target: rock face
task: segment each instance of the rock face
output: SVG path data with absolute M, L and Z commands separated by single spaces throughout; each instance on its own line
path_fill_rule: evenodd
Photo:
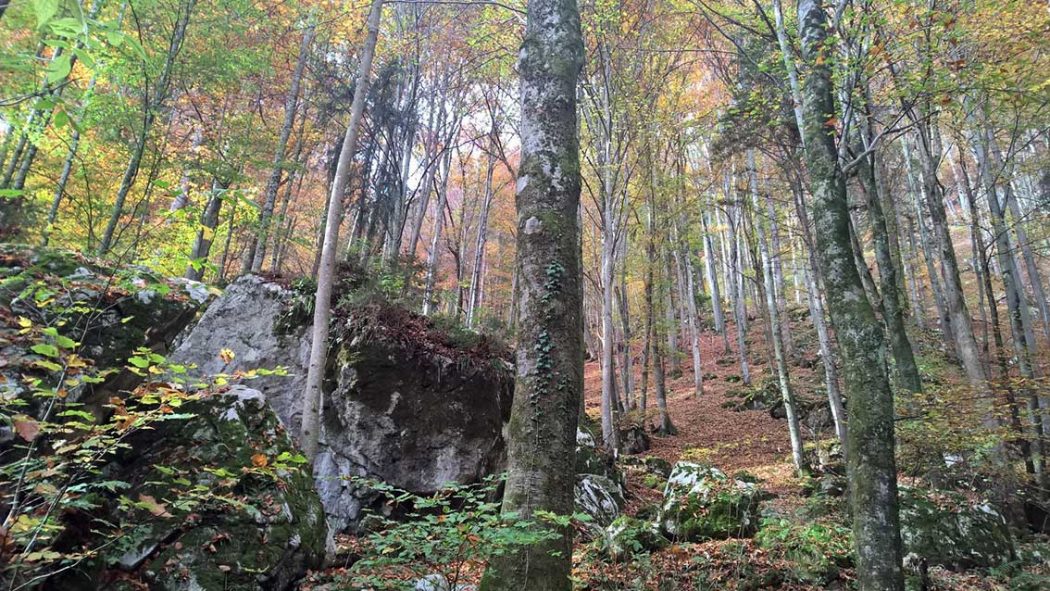
M 921 558 L 931 565 L 939 565 L 956 569 L 997 566 L 1009 561 L 1013 554 L 1013 544 L 1009 529 L 1002 515 L 986 502 L 975 502 L 958 493 L 942 491 L 933 492 L 915 488 L 900 487 L 900 502 L 901 536 L 909 563 Z
M 194 415 L 193 419 L 162 421 L 155 430 L 142 432 L 130 441 L 134 452 L 111 469 L 131 485 L 125 496 L 140 501 L 133 505 L 121 504 L 116 518 L 131 524 L 110 553 L 121 569 L 135 572 L 155 589 L 167 591 L 189 591 L 199 589 L 262 590 L 286 590 L 310 568 L 320 568 L 325 557 L 327 530 L 323 511 L 311 477 L 287 433 L 258 391 L 235 386 L 230 392 L 186 404 L 180 409 Z
M 355 526 L 365 508 L 377 498 L 365 487 L 348 480 L 348 476 L 377 479 L 417 494 L 431 493 L 450 482 L 471 483 L 500 470 L 504 456 L 503 428 L 509 417 L 514 380 L 508 365 L 497 354 L 462 350 L 442 340 L 441 335 L 422 317 L 382 305 L 368 304 L 337 309 L 326 387 L 321 448 L 313 473 L 326 511 L 337 527 Z M 298 434 L 309 347 L 309 315 L 295 310 L 304 304 L 304 295 L 251 275 L 235 281 L 181 340 L 172 358 L 178 362 L 196 364 L 200 374 L 285 366 L 288 374 L 259 377 L 247 383 L 262 393 L 291 433 Z M 218 355 L 221 349 L 230 349 L 235 355 L 229 363 Z
M 576 466 L 576 482 L 574 488 L 574 495 L 576 510 L 585 513 L 591 517 L 596 525 L 608 526 L 621 514 L 625 505 L 623 476 L 617 469 L 613 458 L 598 448 L 592 435 L 582 429 L 577 431 Z
M 754 482 L 728 476 L 716 468 L 685 461 L 676 463 L 666 483 L 659 519 L 660 527 L 669 538 L 680 541 L 698 541 L 736 537 L 747 537 L 753 535 L 758 525 L 758 510 L 763 494 Z

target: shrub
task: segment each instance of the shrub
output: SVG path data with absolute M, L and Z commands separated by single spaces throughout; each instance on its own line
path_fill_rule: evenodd
M 573 519 L 588 520 L 585 516 L 561 516 L 548 513 L 538 514 L 535 519 L 525 519 L 513 514 L 501 514 L 497 492 L 502 478 L 491 477 L 476 485 L 450 485 L 430 496 L 415 495 L 381 482 L 362 480 L 362 484 L 382 494 L 388 499 L 387 506 L 396 515 L 398 507 L 408 510 L 402 518 L 396 519 L 373 513 L 368 518 L 370 533 L 366 534 L 363 555 L 353 566 L 347 577 L 352 588 L 389 589 L 412 589 L 414 581 L 433 574 L 442 575 L 452 588 L 463 582 L 469 571 L 481 568 L 491 559 L 509 553 L 518 548 L 557 539 L 561 529 L 569 527 Z
M 800 522 L 781 516 L 772 516 L 763 519 L 760 529 L 755 537 L 760 546 L 792 563 L 791 572 L 800 582 L 823 584 L 835 579 L 840 569 L 852 565 L 852 538 L 850 529 L 831 519 Z

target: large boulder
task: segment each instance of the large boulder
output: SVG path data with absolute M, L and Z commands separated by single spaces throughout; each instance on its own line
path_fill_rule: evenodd
M 40 334 L 40 327 L 56 328 L 60 336 L 80 343 L 76 350 L 78 361 L 102 369 L 121 369 L 137 348 L 144 347 L 156 353 L 166 354 L 173 340 L 192 320 L 201 306 L 212 296 L 210 290 L 198 282 L 162 277 L 142 267 L 115 268 L 73 252 L 53 249 L 0 245 L 0 360 L 0 399 L 22 398 L 34 408 L 40 400 L 32 398 L 30 383 L 37 378 L 50 383 L 61 372 L 46 368 L 47 358 L 32 347 L 52 340 Z M 101 382 L 82 381 L 65 391 L 67 401 L 98 402 L 135 386 L 142 378 L 126 371 L 110 371 Z
M 756 531 L 759 519 L 759 503 L 765 498 L 760 488 L 750 479 L 730 477 L 717 468 L 691 462 L 682 461 L 675 464 L 664 488 L 664 497 L 659 516 L 660 527 L 669 538 L 680 541 L 699 541 L 737 537 L 749 537 Z
M 320 451 L 313 472 L 326 511 L 337 527 L 357 525 L 363 511 L 379 499 L 367 485 L 355 478 L 379 480 L 416 494 L 430 494 L 448 483 L 472 483 L 501 469 L 506 451 L 502 431 L 510 415 L 514 375 L 499 349 L 482 339 L 467 346 L 451 341 L 426 318 L 374 300 L 349 304 L 351 294 L 343 293 L 335 317 L 327 371 Z M 195 366 L 200 375 L 285 367 L 286 374 L 258 376 L 249 385 L 261 391 L 289 431 L 298 434 L 310 343 L 308 306 L 313 300 L 309 289 L 296 290 L 253 276 L 244 276 L 228 287 L 180 342 L 172 359 Z M 218 354 L 226 348 L 233 356 Z
M 901 536 L 908 562 L 924 561 L 928 564 L 957 569 L 998 566 L 1010 561 L 1014 553 L 1013 541 L 1004 517 L 986 501 L 974 501 L 959 493 L 944 491 L 933 491 L 909 487 L 900 487 L 900 508 Z
M 57 590 L 101 589 L 115 581 L 133 580 L 157 591 L 189 591 L 219 589 L 238 591 L 287 591 L 310 569 L 322 567 L 329 539 L 324 513 L 304 458 L 298 452 L 283 427 L 258 391 L 236 386 L 224 393 L 207 394 L 183 403 L 169 420 L 151 421 L 150 428 L 133 431 L 126 441 L 128 447 L 103 469 L 104 477 L 118 484 L 119 496 L 102 505 L 107 513 L 92 515 L 98 525 L 91 527 L 101 554 L 72 572 L 53 577 L 46 587 Z M 79 518 L 66 516 L 72 533 Z
M 668 541 L 662 534 L 658 525 L 651 521 L 646 521 L 627 515 L 621 515 L 611 522 L 604 530 L 600 546 L 613 561 L 625 561 L 636 555 L 653 551 L 661 548 L 667 545 Z

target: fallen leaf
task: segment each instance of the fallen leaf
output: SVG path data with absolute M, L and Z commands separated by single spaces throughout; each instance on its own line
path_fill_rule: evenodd
M 171 517 L 172 515 L 167 511 L 166 507 L 163 503 L 159 503 L 154 497 L 150 495 L 140 494 L 139 499 L 140 504 L 153 515 L 159 517 Z
M 265 454 L 257 453 L 252 456 L 251 459 L 253 465 L 260 468 L 268 466 L 268 458 Z
M 35 419 L 23 414 L 13 416 L 14 426 L 15 430 L 20 437 L 27 442 L 33 441 L 38 435 L 40 431 L 39 423 Z

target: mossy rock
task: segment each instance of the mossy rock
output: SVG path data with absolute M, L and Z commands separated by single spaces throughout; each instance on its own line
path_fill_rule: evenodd
M 100 384 L 81 385 L 68 391 L 69 400 L 98 404 L 138 384 L 142 378 L 121 369 L 135 350 L 143 346 L 164 355 L 179 332 L 193 320 L 198 310 L 213 295 L 210 289 L 200 283 L 179 278 L 163 278 L 142 267 L 115 267 L 70 251 L 0 244 L 0 305 L 11 312 L 0 318 L 0 356 L 11 360 L 4 375 L 5 390 L 20 396 L 19 385 L 32 379 L 53 377 L 35 363 L 41 357 L 30 351 L 33 341 L 24 335 L 16 320 L 20 317 L 31 319 L 38 325 L 57 327 L 61 335 L 79 342 L 76 354 L 100 370 L 117 369 Z
M 913 563 L 916 559 L 924 559 L 930 565 L 938 565 L 955 569 L 998 566 L 1007 563 L 1015 555 L 1013 539 L 1003 516 L 986 501 L 974 501 L 959 493 L 947 491 L 937 491 L 908 487 L 900 487 L 900 502 L 901 535 L 905 553 Z
M 674 467 L 665 487 L 659 522 L 664 533 L 672 539 L 680 541 L 698 541 L 752 536 L 757 529 L 759 503 L 767 497 L 756 483 L 730 477 L 717 468 L 691 462 L 678 462 Z
M 596 438 L 586 431 L 579 429 L 577 433 L 576 458 L 576 475 L 591 474 L 600 475 L 610 479 L 622 486 L 625 484 L 623 476 L 617 468 L 615 458 L 603 448 L 597 445 Z
M 214 589 L 245 591 L 289 589 L 308 569 L 321 567 L 326 553 L 327 528 L 323 510 L 308 466 L 259 392 L 240 387 L 185 405 L 180 410 L 194 414 L 190 419 L 165 421 L 154 430 L 137 434 L 131 444 L 135 452 L 110 469 L 131 484 L 124 496 L 134 502 L 120 504 L 112 521 L 125 524 L 120 538 L 106 556 L 110 568 L 134 572 L 153 589 L 171 591 Z
M 633 556 L 651 552 L 662 548 L 668 544 L 668 540 L 661 534 L 658 524 L 651 521 L 646 521 L 627 515 L 620 515 L 604 529 L 604 535 L 600 538 L 599 543 L 603 553 L 616 562 L 628 560 Z

